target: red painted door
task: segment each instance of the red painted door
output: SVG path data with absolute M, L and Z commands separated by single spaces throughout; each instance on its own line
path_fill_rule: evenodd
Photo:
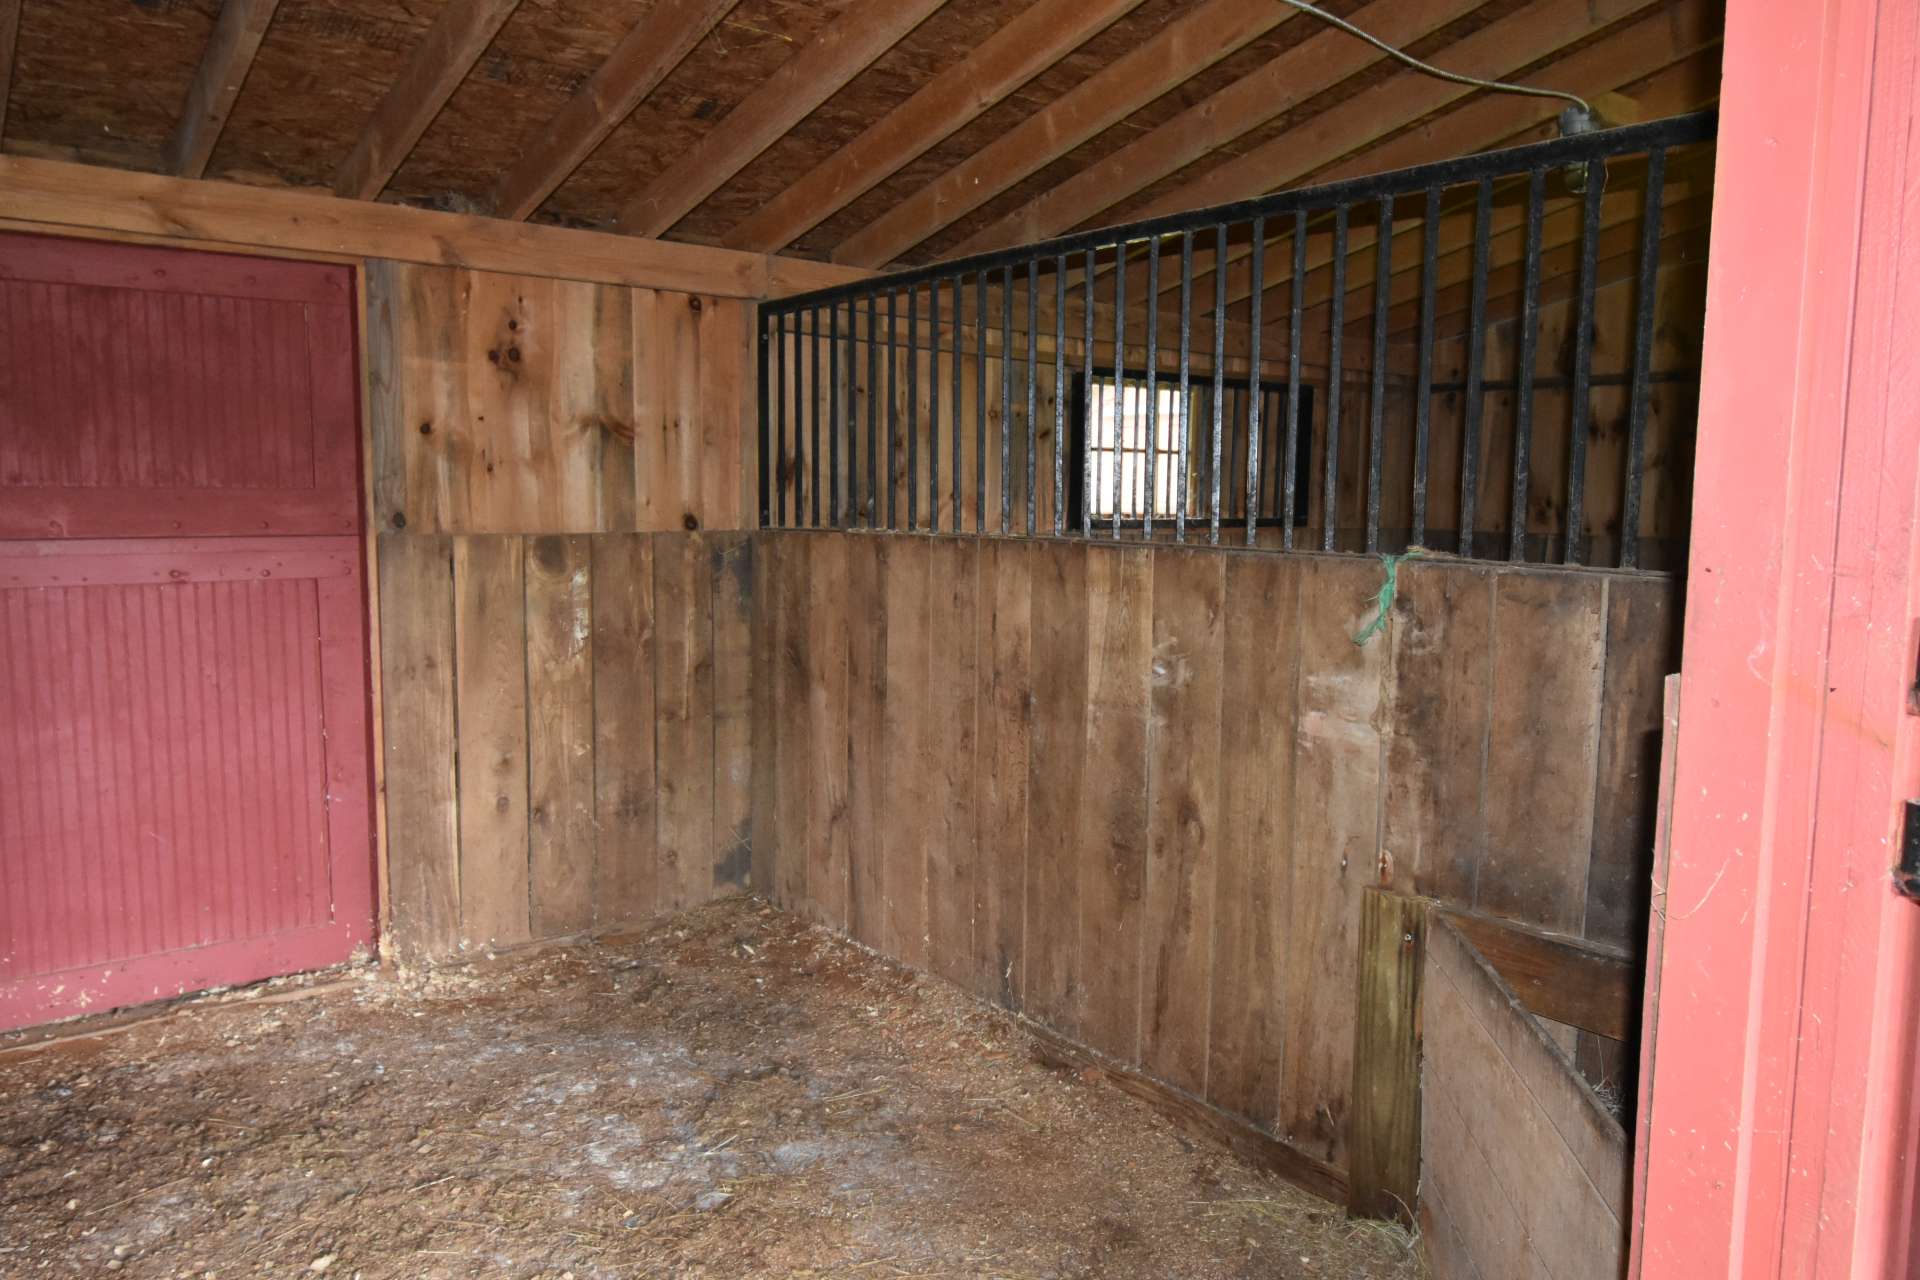
M 373 924 L 371 789 L 352 280 L 345 267 L 0 234 L 0 1030 L 330 964 L 371 941 Z

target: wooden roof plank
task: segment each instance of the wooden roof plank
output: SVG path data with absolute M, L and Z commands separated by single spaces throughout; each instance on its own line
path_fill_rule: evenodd
M 342 199 L 322 191 L 267 188 L 0 155 L 0 219 L 47 230 L 62 228 L 158 238 L 175 242 L 375 258 L 646 287 L 725 297 L 762 299 L 848 283 L 867 272 L 790 258 L 419 209 L 396 204 Z
M 1272 0 L 1209 0 L 1167 25 L 1155 37 L 1122 56 L 836 246 L 830 256 L 835 262 L 870 267 L 882 266 L 1172 88 L 1187 81 L 1295 14 Z
M 785 247 L 990 108 L 1143 2 L 1139 0 L 1037 0 L 962 59 L 925 84 L 913 95 L 827 159 L 801 177 L 723 237 L 722 243 L 735 248 L 774 251 Z
M 20 19 L 22 0 L 0 0 L 0 136 L 3 136 L 8 102 L 11 95 L 11 80 Z
M 203 175 L 279 4 L 279 0 L 226 0 L 220 11 L 188 93 L 183 111 L 166 147 L 165 160 L 168 171 L 180 177 L 197 178 Z
M 1384 53 L 1344 32 L 1330 29 L 1297 44 L 1248 74 L 974 234 L 951 252 L 955 258 L 1036 241 L 1073 230 L 1106 210 L 1385 57 Z M 1350 20 L 1392 45 L 1408 45 L 1479 8 L 1482 0 L 1378 0 L 1350 16 Z
M 860 0 L 724 117 L 698 144 L 624 207 L 614 223 L 617 230 L 646 237 L 662 235 L 942 5 L 945 0 Z
M 517 6 L 520 0 L 450 0 L 414 49 L 400 75 L 377 108 L 355 146 L 336 173 L 333 186 L 337 195 L 369 201 L 379 195 Z
M 498 217 L 525 220 L 686 57 L 739 0 L 660 0 L 625 36 L 577 94 L 530 140 L 517 164 L 499 179 L 491 199 Z

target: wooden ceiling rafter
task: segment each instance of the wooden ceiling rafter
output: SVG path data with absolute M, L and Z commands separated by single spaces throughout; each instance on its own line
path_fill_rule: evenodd
M 614 223 L 616 230 L 643 236 L 661 236 L 934 12 L 945 0 L 858 0 L 823 33 L 785 62 L 756 90 L 731 110 L 687 153 L 651 182 L 621 210 Z
M 735 6 L 739 0 L 660 0 L 623 38 L 577 94 L 529 141 L 519 160 L 494 186 L 490 203 L 496 216 L 517 221 L 526 219 L 683 60 Z
M 521 0 L 450 0 L 413 50 L 401 72 L 373 114 L 352 151 L 337 170 L 333 184 L 336 194 L 351 199 L 371 200 L 378 197 Z
M 968 237 L 949 256 L 960 257 L 1035 242 L 1075 230 L 1104 212 L 1385 57 L 1379 50 L 1340 31 L 1329 29 L 1293 46 L 1253 71 Z M 1409 45 L 1478 9 L 1482 0 L 1375 0 L 1349 19 L 1392 45 Z
M 1160 30 L 1152 39 L 1115 60 L 841 242 L 828 256 L 837 263 L 878 269 L 1014 185 L 1297 14 L 1271 0 L 1207 0 Z
M 188 92 L 183 110 L 165 149 L 166 171 L 183 178 L 202 177 L 253 63 L 256 54 L 281 0 L 224 0 Z
M 901 169 L 1142 3 L 1138 0 L 1037 0 L 961 59 L 930 80 L 913 95 L 819 165 L 808 171 L 721 239 L 729 247 L 772 252 L 782 249 Z
M 1528 131 L 1550 127 L 1558 112 L 1557 100 L 1484 95 L 1438 117 L 1429 126 L 1408 128 L 1428 112 L 1417 110 L 1418 98 L 1403 107 L 1399 123 L 1387 138 L 1356 150 L 1346 145 L 1342 119 L 1378 121 L 1377 108 L 1361 96 L 1325 114 L 1334 118 L 1331 139 L 1314 150 L 1287 182 L 1305 178 L 1317 184 L 1401 168 L 1435 155 L 1464 155 L 1525 141 Z M 1713 0 L 1678 0 L 1658 11 L 1620 24 L 1522 79 L 1580 93 L 1599 93 L 1633 85 L 1646 74 L 1645 40 L 1659 34 L 1662 49 L 1691 56 L 1719 40 Z M 1291 268 L 1290 248 L 1269 246 L 1264 275 L 1269 292 L 1285 283 Z M 1349 239 L 1350 260 L 1365 253 L 1374 243 L 1373 227 L 1354 226 Z M 1688 109 L 1668 99 L 1686 93 L 1684 72 L 1655 88 L 1661 104 Z M 1511 52 L 1511 67 L 1526 66 L 1554 53 L 1535 46 Z M 1145 287 L 1144 267 L 1132 268 L 1128 288 Z M 1239 244 L 1229 253 L 1228 267 L 1246 257 L 1249 249 Z M 1196 279 L 1212 277 L 1213 262 L 1196 268 Z M 1244 287 L 1229 290 L 1229 306 L 1245 298 Z M 1398 76 L 1370 92 L 1387 89 L 1400 81 Z M 1345 157 L 1320 168 L 1329 154 Z M 1571 0 L 1571 7 L 1584 8 L 1585 0 Z M 1515 74 L 1496 67 L 1490 74 Z M 1579 39 L 1562 37 L 1562 47 Z M 1495 32 L 1498 22 L 1483 31 Z

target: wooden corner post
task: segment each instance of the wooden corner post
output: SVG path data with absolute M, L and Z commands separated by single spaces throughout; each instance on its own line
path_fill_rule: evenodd
M 1420 979 L 1427 918 L 1427 902 L 1371 887 L 1362 900 L 1349 1142 L 1350 1164 L 1348 1209 L 1351 1216 L 1412 1224 L 1420 1170 Z

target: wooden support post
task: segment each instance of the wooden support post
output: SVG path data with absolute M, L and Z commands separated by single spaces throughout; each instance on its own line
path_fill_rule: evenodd
M 1349 1146 L 1349 1215 L 1412 1224 L 1420 1170 L 1420 978 L 1427 914 L 1425 901 L 1370 887 L 1362 899 Z

